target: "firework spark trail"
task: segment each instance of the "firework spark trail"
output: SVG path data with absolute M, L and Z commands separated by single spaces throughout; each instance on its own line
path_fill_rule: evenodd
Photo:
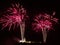
M 12 7 L 8 8 L 6 12 L 8 12 L 4 15 L 2 15 L 4 16 L 0 18 L 0 22 L 2 25 L 2 31 L 5 27 L 9 27 L 9 31 L 10 31 L 12 24 L 14 29 L 16 27 L 16 23 L 18 28 L 19 25 L 21 32 L 21 38 L 24 38 L 25 24 L 25 20 L 27 16 L 26 15 L 26 11 L 21 5 L 17 4 L 13 5 L 15 4 L 12 4 Z
M 13 15 L 11 16 L 6 16 L 7 18 L 8 19 L 4 18 L 5 19 L 1 18 L 4 19 L 0 21 L 4 24 L 2 25 L 4 29 L 6 27 L 9 26 L 10 29 L 13 24 L 15 25 L 16 23 L 19 24 L 21 23 L 21 16 Z
M 33 28 L 32 26 L 33 30 L 36 30 L 34 31 L 38 32 L 42 30 L 43 37 L 43 41 L 46 42 L 47 33 L 46 30 L 54 29 L 51 27 L 54 27 L 52 26 L 58 22 L 58 19 L 54 17 L 52 17 L 56 14 L 54 12 L 52 16 L 49 15 L 50 14 L 44 13 L 46 14 L 40 14 L 37 16 L 35 16 L 34 21 L 36 22 L 32 23 Z

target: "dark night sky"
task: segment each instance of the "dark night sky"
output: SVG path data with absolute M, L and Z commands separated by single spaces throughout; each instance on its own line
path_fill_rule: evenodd
M 41 13 L 39 12 L 45 12 L 51 14 L 54 12 L 52 11 L 56 11 L 56 17 L 60 19 L 60 15 L 59 17 L 60 13 L 60 2 L 58 1 L 51 1 L 47 0 L 49 1 L 44 0 L 46 1 L 42 0 L 17 0 L 19 1 L 13 0 L 0 0 L 0 17 L 3 13 L 11 4 L 12 3 L 17 2 L 15 3 L 19 2 L 22 6 L 23 4 L 23 7 L 27 10 L 27 14 L 29 17 L 30 18 L 28 22 L 28 26 L 26 27 L 26 31 L 25 35 L 27 39 L 27 40 L 38 41 L 42 41 L 42 35 L 39 31 L 39 33 L 37 33 L 34 31 L 32 31 L 31 26 L 31 24 L 33 20 L 31 19 L 35 16 L 34 15 Z M 51 43 L 55 44 L 53 43 L 58 44 L 59 42 L 60 37 L 59 39 L 60 31 L 59 32 L 60 28 L 59 30 L 60 25 L 59 27 L 60 24 L 57 24 L 55 28 L 56 31 L 51 31 L 48 33 L 47 42 L 49 44 L 53 44 Z M 18 32 L 20 31 L 9 31 L 11 32 L 7 31 L 0 31 L 0 37 L 1 35 L 0 40 L 1 44 L 3 45 L 5 45 L 1 43 L 5 43 L 4 40 L 8 40 L 7 39 L 11 41 L 14 39 L 10 40 L 13 36 L 14 34 L 14 37 L 19 37 L 20 39 L 19 33 Z M 12 41 L 15 43 L 18 43 L 14 41 Z M 8 29 L 3 29 L 6 30 Z M 11 30 L 12 30 L 12 29 L 11 28 Z M 10 37 L 11 37 L 11 38 L 10 39 Z M 12 45 L 13 45 L 13 44 L 12 43 Z

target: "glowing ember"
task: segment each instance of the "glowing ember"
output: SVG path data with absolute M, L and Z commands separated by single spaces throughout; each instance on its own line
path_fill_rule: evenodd
M 58 19 L 53 17 L 54 16 L 49 16 L 51 15 L 44 13 L 46 14 L 40 14 L 37 16 L 35 16 L 34 21 L 36 22 L 32 23 L 33 27 L 34 30 L 39 31 L 40 31 L 40 28 L 41 30 L 45 28 L 45 29 L 49 30 L 52 29 L 53 24 L 57 23 L 58 21 Z
M 26 11 L 23 7 L 18 4 L 14 4 L 16 5 L 11 5 L 13 6 L 8 9 L 7 10 L 6 12 L 8 12 L 4 15 L 2 15 L 4 16 L 0 18 L 0 22 L 2 25 L 2 29 L 3 29 L 8 26 L 9 26 L 9 30 L 10 30 L 12 25 L 14 25 L 15 28 L 16 23 L 19 27 L 22 22 L 22 21 L 26 20 L 24 19 L 26 15 Z

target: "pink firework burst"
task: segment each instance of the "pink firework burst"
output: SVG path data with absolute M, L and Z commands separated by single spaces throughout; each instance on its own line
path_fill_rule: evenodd
M 50 15 L 46 13 L 44 14 L 40 14 L 36 16 L 35 15 L 34 21 L 36 22 L 32 23 L 33 28 L 32 26 L 33 30 L 38 31 L 42 30 L 43 31 L 42 29 L 48 29 L 46 30 L 54 29 L 51 27 L 54 27 L 52 26 L 58 22 L 58 19 L 54 17 L 55 13 L 54 11 L 53 14 L 54 15 Z
M 21 6 L 18 4 L 20 3 L 16 4 L 14 4 L 16 5 L 12 4 L 12 7 L 8 8 L 6 12 L 8 12 L 4 15 L 2 15 L 4 16 L 0 18 L 0 22 L 2 25 L 2 29 L 6 28 L 4 27 L 9 27 L 9 31 L 10 30 L 12 25 L 14 25 L 14 28 L 17 23 L 17 26 L 21 26 L 19 25 L 24 21 L 25 21 L 26 14 L 26 10 Z

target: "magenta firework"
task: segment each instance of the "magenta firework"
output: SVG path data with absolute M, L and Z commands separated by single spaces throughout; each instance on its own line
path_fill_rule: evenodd
M 33 30 L 37 31 L 37 32 L 42 30 L 43 29 L 48 29 L 46 30 L 54 29 L 51 27 L 54 27 L 52 26 L 58 22 L 58 19 L 54 17 L 55 13 L 54 11 L 52 15 L 46 13 L 37 15 L 34 17 L 34 21 L 36 22 L 32 23 L 32 26 Z
M 21 26 L 19 25 L 25 20 L 26 12 L 26 11 L 21 4 L 20 6 L 19 3 L 17 4 L 12 4 L 12 6 L 6 10 L 7 13 L 3 15 L 4 16 L 0 18 L 0 22 L 2 25 L 2 29 L 6 28 L 4 27 L 9 27 L 9 31 L 10 30 L 12 25 L 14 25 L 14 28 L 17 23 L 17 26 Z

